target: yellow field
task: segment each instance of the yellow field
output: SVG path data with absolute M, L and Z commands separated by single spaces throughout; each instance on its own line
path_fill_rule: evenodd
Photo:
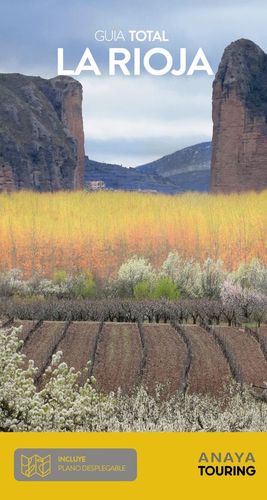
M 103 278 L 109 276 L 118 268 L 119 264 L 134 254 L 146 256 L 156 265 L 161 264 L 170 250 L 176 249 L 185 257 L 192 257 L 201 261 L 209 256 L 222 259 L 227 269 L 233 269 L 242 261 L 248 261 L 257 256 L 267 263 L 267 191 L 259 193 L 251 193 L 227 195 L 187 194 L 174 196 L 123 192 L 103 192 L 95 193 L 77 192 L 69 193 L 63 192 L 42 194 L 27 192 L 0 195 L 0 269 L 21 268 L 28 277 L 35 270 L 49 276 L 56 268 L 71 271 L 88 268 Z

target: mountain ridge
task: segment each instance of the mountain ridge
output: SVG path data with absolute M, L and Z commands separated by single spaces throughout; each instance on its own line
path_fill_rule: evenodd
M 175 192 L 194 191 L 206 192 L 209 190 L 210 176 L 211 142 L 203 142 L 182 149 L 149 163 L 132 168 L 128 168 L 115 164 L 110 164 L 94 161 L 85 156 L 85 184 L 95 180 L 100 180 L 104 181 L 108 189 L 143 190 L 149 190 L 174 194 Z

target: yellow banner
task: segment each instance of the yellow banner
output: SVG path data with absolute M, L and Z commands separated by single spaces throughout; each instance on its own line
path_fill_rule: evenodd
M 15 498 L 19 500 L 42 499 L 77 499 L 81 498 L 126 500 L 135 499 L 199 499 L 253 499 L 261 491 L 262 496 L 266 488 L 267 466 L 266 454 L 267 446 L 267 435 L 258 433 L 102 433 L 1 433 L 0 438 L 0 477 L 2 498 Z M 118 461 L 123 457 L 124 450 L 136 450 L 137 466 L 136 480 L 109 480 L 101 481 L 84 480 L 66 481 L 48 479 L 51 471 L 50 455 L 40 456 L 42 450 L 53 449 L 60 455 L 65 467 L 67 462 L 86 462 L 86 454 L 93 450 L 106 449 L 119 450 Z M 25 481 L 15 479 L 14 470 L 14 458 L 16 450 L 22 450 Z M 38 454 L 28 458 L 27 449 L 38 449 Z M 34 474 L 39 469 L 38 480 L 29 481 L 29 476 Z M 76 451 L 70 458 L 70 450 L 65 454 L 66 449 L 79 449 L 79 458 Z

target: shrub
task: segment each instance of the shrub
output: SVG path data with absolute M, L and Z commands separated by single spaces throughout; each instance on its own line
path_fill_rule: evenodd
M 223 270 L 222 262 L 220 260 L 214 261 L 210 258 L 208 258 L 203 265 L 201 274 L 200 279 L 200 283 L 201 291 L 200 293 L 201 297 L 214 298 L 220 298 L 221 288 L 224 281 L 226 273 Z
M 164 298 L 172 300 L 177 299 L 179 298 L 180 294 L 175 283 L 169 278 L 165 277 L 158 279 L 157 281 L 151 292 L 150 297 L 156 299 L 160 299 Z
M 4 296 L 8 297 L 14 295 L 25 296 L 30 293 L 30 287 L 28 282 L 23 280 L 23 276 L 21 271 L 17 269 L 11 269 L 11 270 L 1 274 L 0 277 L 0 296 Z
M 83 387 L 78 387 L 77 382 L 80 372 L 75 372 L 73 368 L 69 369 L 65 362 L 61 362 L 62 353 L 59 352 L 53 356 L 51 364 L 45 372 L 43 389 L 38 392 L 34 384 L 34 376 L 37 370 L 34 366 L 33 361 L 29 361 L 28 367 L 24 368 L 25 356 L 18 351 L 21 343 L 18 339 L 18 329 L 12 329 L 8 332 L 1 330 L 0 334 L 0 431 L 10 432 L 19 431 L 67 431 L 82 430 L 84 423 L 88 430 L 93 430 L 96 416 L 100 416 L 103 406 L 108 416 L 108 406 L 105 402 L 105 398 L 97 393 L 92 384 L 93 380 L 88 378 Z
M 135 286 L 140 282 L 146 281 L 152 283 L 155 278 L 155 272 L 152 267 L 150 263 L 145 258 L 141 257 L 134 256 L 127 261 L 121 265 L 118 271 L 117 278 L 112 284 L 112 291 L 115 296 L 117 295 L 127 297 L 134 297 L 134 292 Z
M 97 283 L 89 270 L 72 275 L 67 274 L 66 270 L 55 270 L 52 279 L 43 278 L 36 274 L 30 280 L 24 280 L 21 271 L 14 269 L 0 274 L 0 297 L 10 297 L 14 296 L 25 297 L 33 295 L 43 295 L 44 297 L 71 298 L 79 297 L 84 298 L 130 298 L 134 297 L 140 299 L 152 297 L 175 297 L 176 295 L 170 292 L 170 284 L 168 293 L 153 294 L 153 289 L 159 285 L 161 279 L 170 279 L 179 291 L 180 296 L 186 299 L 199 299 L 203 298 L 216 299 L 220 298 L 224 281 L 230 281 L 234 284 L 238 285 L 244 290 L 249 290 L 267 296 L 267 266 L 255 259 L 249 263 L 242 263 L 236 272 L 228 273 L 223 269 L 223 263 L 219 260 L 215 261 L 209 258 L 202 264 L 191 259 L 186 261 L 176 252 L 170 252 L 167 258 L 159 269 L 154 269 L 149 261 L 143 257 L 134 256 L 121 265 L 115 278 L 105 282 L 99 279 Z
M 163 263 L 161 269 L 161 274 L 166 277 L 170 278 L 176 285 L 176 287 L 180 290 L 181 294 L 185 297 L 195 298 L 200 296 L 200 276 L 201 270 L 200 265 L 193 260 L 185 260 L 176 252 L 170 252 L 167 258 Z
M 241 263 L 237 271 L 232 274 L 232 280 L 240 284 L 242 288 L 246 288 L 253 289 L 266 295 L 267 295 L 267 266 L 263 264 L 259 259 L 254 259 L 249 263 Z
M 88 298 L 92 298 L 95 296 L 96 292 L 96 284 L 93 277 L 91 272 L 87 271 L 80 274 L 73 279 L 72 288 L 71 292 L 74 297 L 81 297 L 85 299 Z
M 60 285 L 65 282 L 66 282 L 68 276 L 67 275 L 66 271 L 62 270 L 58 270 L 53 273 L 53 282 L 58 285 Z
M 177 289 L 176 285 L 171 279 L 166 277 L 158 278 L 153 285 L 148 281 L 142 281 L 136 284 L 134 288 L 134 297 L 139 300 L 144 299 L 164 299 L 164 298 L 172 300 L 177 299 L 181 296 Z
M 145 299 L 150 297 L 151 293 L 151 284 L 149 283 L 150 282 L 145 280 L 137 283 L 134 287 L 134 292 L 133 294 L 136 299 Z
M 44 279 L 43 279 L 39 282 L 38 289 L 38 294 L 48 298 L 48 297 L 53 296 L 55 296 L 59 298 L 64 297 L 65 294 L 67 290 L 66 286 L 63 291 L 63 285 L 54 283 L 52 280 Z

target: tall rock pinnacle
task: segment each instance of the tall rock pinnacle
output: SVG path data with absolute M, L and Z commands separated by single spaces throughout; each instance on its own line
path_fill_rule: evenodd
M 79 189 L 83 186 L 84 164 L 84 140 L 82 114 L 82 87 L 80 83 L 69 77 L 61 76 L 48 80 L 38 77 L 34 77 L 17 74 L 0 74 L 0 191 L 10 191 L 20 189 L 31 189 L 41 191 L 54 191 L 64 189 Z
M 267 56 L 260 47 L 251 41 L 244 39 L 240 39 L 230 44 L 225 50 L 213 84 L 213 133 L 211 175 L 211 192 L 227 192 L 249 190 L 259 190 L 267 188 Z

